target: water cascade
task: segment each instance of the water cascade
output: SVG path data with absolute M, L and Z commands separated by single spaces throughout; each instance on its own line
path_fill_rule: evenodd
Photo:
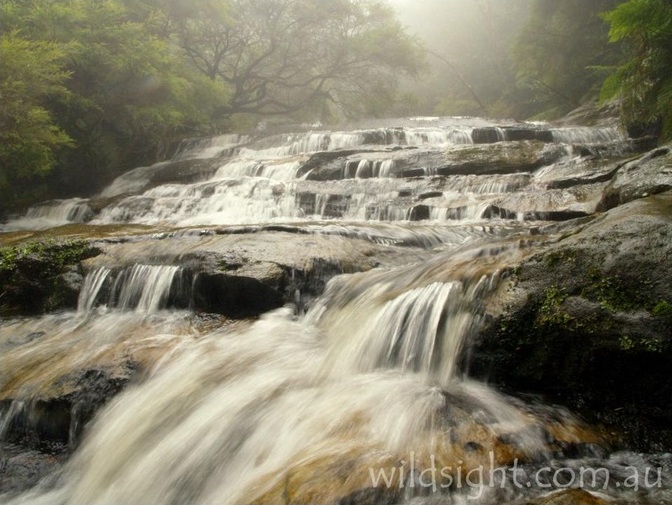
M 433 118 L 423 122 L 416 118 L 391 126 L 276 135 L 229 135 L 183 142 L 172 160 L 128 172 L 95 198 L 106 198 L 94 217 L 78 210 L 87 200 L 57 204 L 59 217 L 32 210 L 1 228 L 8 233 L 85 220 L 100 254 L 83 262 L 77 307 L 36 316 L 0 320 L 0 446 L 12 451 L 35 430 L 66 447 L 46 479 L 14 488 L 0 478 L 0 500 L 12 504 L 177 504 L 286 503 L 541 504 L 572 487 L 552 476 L 581 467 L 602 467 L 612 478 L 585 491 L 594 503 L 671 503 L 672 475 L 665 474 L 661 486 L 626 490 L 624 467 L 644 471 L 653 461 L 627 450 L 611 454 L 609 437 L 563 408 L 507 395 L 467 375 L 470 343 L 506 301 L 506 279 L 519 262 L 564 237 L 575 218 L 594 214 L 606 182 L 575 183 L 588 171 L 600 170 L 599 148 L 626 153 L 629 145 L 618 130 Z M 655 455 L 659 466 L 672 465 L 669 455 Z

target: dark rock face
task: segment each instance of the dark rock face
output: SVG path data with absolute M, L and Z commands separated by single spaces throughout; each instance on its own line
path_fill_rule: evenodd
M 124 388 L 135 375 L 136 368 L 129 363 L 119 365 L 113 374 L 108 370 L 82 370 L 60 379 L 62 395 L 39 397 L 23 402 L 17 410 L 12 400 L 0 399 L 0 414 L 8 419 L 8 425 L 4 427 L 0 444 L 0 489 L 4 493 L 19 493 L 32 487 L 47 476 L 52 474 L 64 463 L 71 451 L 79 445 L 86 426 L 93 418 L 95 413 Z
M 472 132 L 475 144 L 450 150 L 401 147 L 386 150 L 382 145 L 400 142 L 399 131 L 368 132 L 367 142 L 378 146 L 303 155 L 298 175 L 313 184 L 295 195 L 304 215 L 320 214 L 324 218 L 343 218 L 353 198 L 345 186 L 333 189 L 326 181 L 380 176 L 382 155 L 394 155 L 387 176 L 394 179 L 389 200 L 366 205 L 367 217 L 382 219 L 400 208 L 408 221 L 424 221 L 443 210 L 447 219 L 461 219 L 474 210 L 445 183 L 453 176 L 472 178 L 475 188 L 481 175 L 506 175 L 515 194 L 501 196 L 478 211 L 481 219 L 563 221 L 529 229 L 532 234 L 564 237 L 531 253 L 525 261 L 512 268 L 503 292 L 504 309 L 488 306 L 486 324 L 474 338 L 464 365 L 471 375 L 492 381 L 507 391 L 543 394 L 607 424 L 621 428 L 635 448 L 666 452 L 672 445 L 672 375 L 668 372 L 672 357 L 672 191 L 672 146 L 663 147 L 619 165 L 605 159 L 616 155 L 606 146 L 574 146 L 573 154 L 589 163 L 559 163 L 545 174 L 531 173 L 565 158 L 568 147 L 553 143 L 552 130 L 518 127 L 482 127 Z M 200 317 L 217 319 L 213 325 L 221 327 L 225 319 L 251 319 L 290 302 L 302 313 L 333 276 L 428 260 L 430 245 L 363 238 L 352 230 L 321 234 L 303 225 L 271 224 L 173 232 L 101 240 L 73 252 L 59 245 L 47 250 L 22 253 L 0 267 L 1 315 L 25 315 L 76 307 L 85 273 L 105 265 L 116 273 L 134 264 L 180 266 L 180 278 L 171 287 L 167 307 L 193 310 Z M 148 363 L 120 351 L 111 357 L 112 363 L 85 362 L 68 374 L 57 375 L 46 393 L 0 396 L 0 418 L 7 419 L 0 462 L 0 490 L 19 491 L 34 485 L 41 477 L 54 470 L 79 441 L 86 426 L 97 411 L 138 376 Z M 222 160 L 179 160 L 151 167 L 132 192 L 165 183 L 199 180 L 213 174 Z M 402 497 L 394 491 L 364 488 L 342 497 L 337 503 L 395 503 Z M 10 347 L 50 335 L 48 331 L 10 337 Z M 462 445 L 464 453 L 485 452 L 482 443 L 469 437 Z M 127 212 L 142 212 L 152 205 L 152 199 L 137 197 Z M 118 198 L 114 195 L 90 203 L 94 212 Z M 591 503 L 590 497 L 567 493 L 567 503 Z M 450 397 L 446 404 L 458 410 L 459 398 Z M 9 417 L 16 400 L 26 404 Z M 215 192 L 214 185 L 201 193 L 205 198 Z M 424 180 L 405 181 L 401 178 L 422 176 Z M 498 441 L 514 446 L 515 439 Z
M 121 363 L 112 375 L 109 370 L 95 369 L 79 371 L 59 379 L 59 386 L 62 394 L 55 396 L 42 396 L 26 402 L 9 417 L 9 426 L 5 428 L 4 439 L 10 442 L 20 443 L 36 449 L 41 449 L 50 444 L 72 449 L 78 445 L 85 427 L 99 409 L 124 388 L 135 374 L 137 368 L 129 363 Z M 5 415 L 13 408 L 11 399 L 0 400 L 0 411 Z
M 129 242 L 100 244 L 101 254 L 84 262 L 87 272 L 103 266 L 116 272 L 135 264 L 180 266 L 182 270 L 181 278 L 173 283 L 166 306 L 220 314 L 235 318 L 254 317 L 288 303 L 294 303 L 301 307 L 311 299 L 321 294 L 327 281 L 335 275 L 365 271 L 380 265 L 397 262 L 415 256 L 408 248 L 378 245 L 362 239 L 332 235 L 312 235 L 300 232 L 300 228 L 278 226 L 256 231 L 252 229 L 229 229 L 207 236 L 188 240 L 183 237 L 143 237 Z
M 63 448 L 53 444 L 48 450 L 28 450 L 24 447 L 6 442 L 0 442 L 0 489 L 9 495 L 25 491 L 36 485 L 46 476 L 58 469 L 66 458 L 66 452 Z
M 544 251 L 533 255 L 515 269 L 504 298 L 508 304 L 502 314 L 492 319 L 473 344 L 470 356 L 470 373 L 515 390 L 549 395 L 573 407 L 593 414 L 598 419 L 622 427 L 635 446 L 650 450 L 668 450 L 672 441 L 672 408 L 669 403 L 672 392 L 672 376 L 668 373 L 672 358 L 672 296 L 669 288 L 672 284 L 672 193 L 668 192 L 616 208 Z
M 639 198 L 660 193 L 672 189 L 672 145 L 667 145 L 653 150 L 626 163 L 621 166 L 607 188 L 599 206 L 599 210 L 607 210 Z
M 99 254 L 97 250 L 84 241 L 73 242 L 31 244 L 21 247 L 5 249 L 0 262 L 0 315 L 5 316 L 35 314 L 66 308 L 75 308 L 83 277 L 79 264 L 83 259 Z

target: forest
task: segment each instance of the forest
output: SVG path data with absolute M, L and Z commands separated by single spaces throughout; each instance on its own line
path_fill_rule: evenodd
M 130 168 L 168 158 L 181 138 L 250 130 L 261 124 L 336 124 L 359 118 L 419 115 L 471 115 L 552 120 L 587 102 L 618 100 L 624 126 L 633 134 L 672 138 L 672 6 L 668 0 L 531 0 L 493 1 L 429 0 L 418 10 L 403 0 L 206 0 L 4 0 L 1 5 L 2 35 L 0 41 L 0 214 L 41 200 L 94 192 Z

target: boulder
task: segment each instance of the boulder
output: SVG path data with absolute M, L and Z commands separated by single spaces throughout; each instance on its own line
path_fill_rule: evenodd
M 98 250 L 82 240 L 72 241 L 37 241 L 14 247 L 3 249 L 0 258 L 0 315 L 5 316 L 36 314 L 76 306 L 79 291 L 83 280 L 80 262 L 85 259 L 98 254 Z
M 599 210 L 603 211 L 639 198 L 660 193 L 672 189 L 672 143 L 646 153 L 620 166 L 604 194 L 599 206 Z
M 672 408 L 669 403 L 672 392 L 672 376 L 668 373 L 672 358 L 672 295 L 669 288 L 672 284 L 672 191 L 618 207 L 584 225 L 565 229 L 564 238 L 514 267 L 501 301 L 505 308 L 494 316 L 472 343 L 469 371 L 473 375 L 519 391 L 544 394 L 623 429 L 635 447 L 650 450 L 669 449 L 672 439 Z

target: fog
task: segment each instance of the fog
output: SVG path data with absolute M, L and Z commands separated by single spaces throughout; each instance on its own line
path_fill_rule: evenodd
M 397 12 L 398 18 L 408 32 L 416 37 L 429 50 L 426 71 L 417 82 L 406 84 L 413 89 L 419 111 L 428 114 L 478 114 L 499 112 L 483 104 L 497 102 L 501 95 L 514 79 L 510 55 L 510 49 L 516 35 L 528 20 L 530 0 L 514 0 L 505 2 L 493 0 L 387 0 Z

